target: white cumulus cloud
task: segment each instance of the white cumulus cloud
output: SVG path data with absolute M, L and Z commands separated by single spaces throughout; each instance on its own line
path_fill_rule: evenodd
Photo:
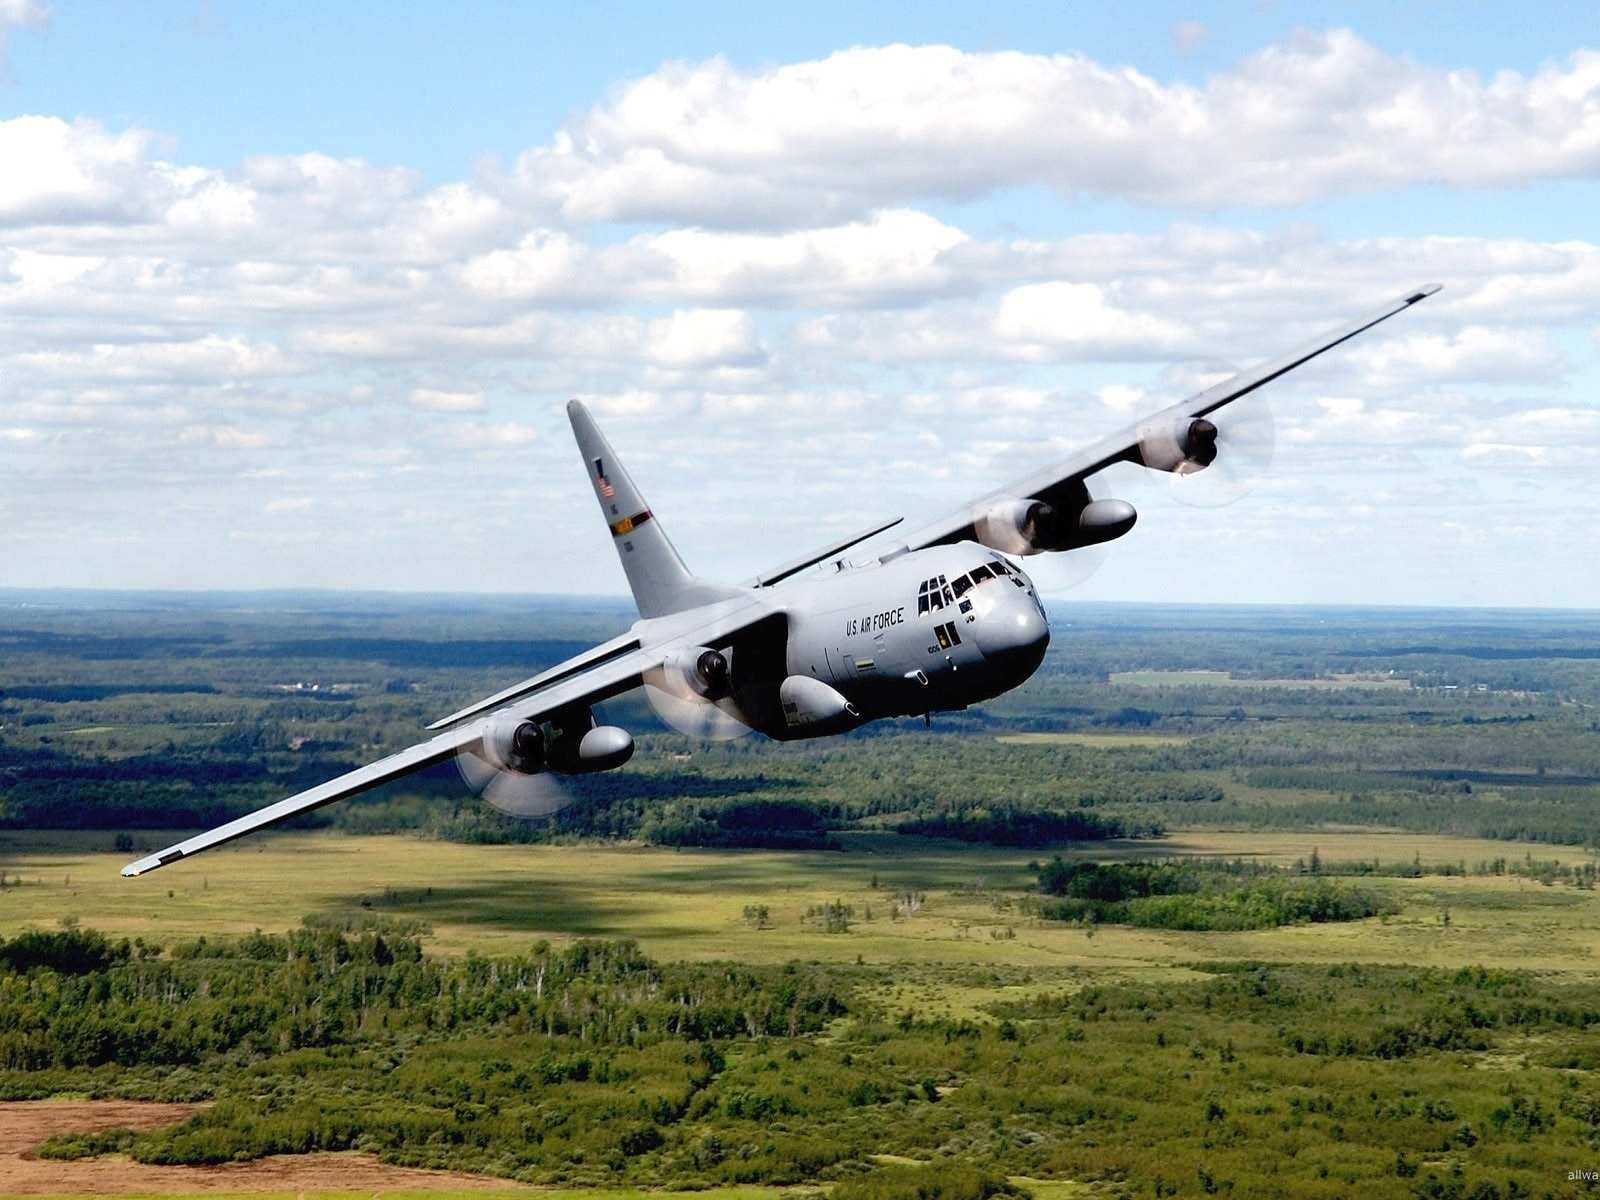
M 517 162 L 514 177 L 527 192 L 577 222 L 655 220 L 725 226 L 823 223 L 918 197 L 967 198 L 1010 186 L 1046 184 L 1069 196 L 1094 195 L 1203 211 L 1227 205 L 1281 207 L 1321 197 L 1388 190 L 1419 183 L 1504 187 L 1549 178 L 1592 178 L 1600 168 L 1600 53 L 1583 49 L 1528 76 L 1505 70 L 1484 81 L 1473 71 L 1440 69 L 1387 53 L 1347 30 L 1308 31 L 1245 58 L 1200 86 L 1162 82 L 1130 68 L 1101 65 L 1082 56 L 963 51 L 945 46 L 856 47 L 813 61 L 742 71 L 719 58 L 696 64 L 672 63 L 619 89 L 608 102 L 575 119 L 549 145 L 528 150 Z

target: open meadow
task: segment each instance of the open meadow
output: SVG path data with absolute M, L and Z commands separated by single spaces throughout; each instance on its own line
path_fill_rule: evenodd
M 401 835 L 267 834 L 146 877 L 125 880 L 103 834 L 95 851 L 73 851 L 86 835 L 0 834 L 7 883 L 0 895 L 0 935 L 82 924 L 111 935 L 155 940 L 290 931 L 306 921 L 352 925 L 377 916 L 425 929 L 423 946 L 435 954 L 517 953 L 542 940 L 626 937 L 658 961 L 868 963 L 895 967 L 993 965 L 1027 969 L 1036 984 L 1058 969 L 1141 972 L 1224 960 L 1356 962 L 1453 967 L 1468 964 L 1600 977 L 1600 892 L 1513 873 L 1487 874 L 1487 864 L 1508 852 L 1505 843 L 1438 835 L 1323 830 L 1309 836 L 1211 831 L 1176 832 L 1160 841 L 1160 855 L 1228 860 L 1244 858 L 1289 868 L 1317 851 L 1330 870 L 1355 862 L 1448 864 L 1464 873 L 1369 881 L 1400 906 L 1396 915 L 1341 926 L 1292 926 L 1246 931 L 1188 931 L 1066 924 L 1031 913 L 1036 853 L 867 833 L 848 837 L 845 851 L 708 850 L 608 844 L 464 845 Z M 1149 857 L 1153 846 L 1125 842 L 1067 851 L 1099 859 Z M 1538 862 L 1577 866 L 1594 860 L 1586 849 L 1540 848 Z M 853 914 L 842 932 L 806 916 L 831 903 Z
M 592 1197 L 687 1189 L 732 1200 L 827 1186 L 842 1200 L 977 1199 L 1020 1185 L 1036 1195 L 1581 1195 L 1600 1143 L 1600 927 L 1594 833 L 1600 821 L 1600 622 L 1586 615 L 1075 609 L 1029 687 L 985 708 L 808 745 L 687 742 L 625 704 L 610 715 L 640 732 L 635 762 L 581 789 L 555 822 L 523 824 L 486 810 L 442 770 L 134 880 L 116 874 L 127 859 L 405 743 L 431 718 L 613 631 L 605 613 L 498 601 L 415 610 L 385 597 L 220 601 L 31 599 L 0 615 L 0 1096 L 67 1115 L 29 1155 L 0 1149 L 0 1191 L 445 1195 L 524 1184 Z M 162 1104 L 165 1124 L 92 1105 Z

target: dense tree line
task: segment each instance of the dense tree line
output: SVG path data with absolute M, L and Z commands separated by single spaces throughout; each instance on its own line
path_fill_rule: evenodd
M 1117 816 L 1103 816 L 1084 810 L 1065 812 L 1023 809 L 1007 804 L 966 807 L 927 815 L 914 815 L 896 825 L 896 831 L 903 835 L 944 838 L 1022 848 L 1038 848 L 1076 841 L 1098 841 L 1135 837 L 1157 837 L 1163 832 L 1159 823 L 1141 826 Z
M 1293 924 L 1353 921 L 1400 911 L 1391 897 L 1331 878 L 1292 878 L 1281 872 L 1232 870 L 1226 865 L 1192 862 L 1130 862 L 1100 863 L 1078 860 L 1069 862 L 1057 857 L 1039 870 L 1039 890 L 1060 899 L 1040 907 L 1047 918 L 1187 930 L 1247 930 Z
M 34 1072 L 57 1068 L 199 1065 L 220 1057 L 243 1063 L 265 1053 L 331 1046 L 362 1037 L 506 1025 L 583 1045 L 649 1045 L 667 1038 L 697 1040 L 812 1032 L 843 1009 L 824 976 L 762 978 L 734 968 L 661 967 L 644 958 L 631 943 L 582 942 L 559 952 L 543 944 L 525 958 L 455 962 L 425 958 L 415 937 L 369 930 L 358 934 L 308 927 L 289 934 L 178 943 L 166 951 L 140 943 L 112 943 L 90 930 L 24 934 L 0 945 L 0 1069 Z

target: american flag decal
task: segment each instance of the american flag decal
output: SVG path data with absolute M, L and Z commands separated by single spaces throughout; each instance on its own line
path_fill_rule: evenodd
M 609 500 L 615 497 L 615 489 L 609 482 L 604 472 L 602 459 L 596 458 L 593 463 L 595 471 L 597 488 L 601 498 Z

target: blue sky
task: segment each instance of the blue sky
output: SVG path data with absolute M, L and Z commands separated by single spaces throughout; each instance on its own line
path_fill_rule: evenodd
M 588 399 L 693 567 L 738 579 L 884 516 L 942 511 L 997 482 L 996 470 L 1075 445 L 1425 281 L 1447 290 L 1377 334 L 1271 389 L 1278 442 L 1271 469 L 1242 500 L 1192 507 L 1157 481 L 1107 480 L 1141 508 L 1141 524 L 1072 595 L 1088 599 L 1593 606 L 1595 590 L 1600 264 L 1593 237 L 1600 166 L 1600 8 L 1452 4 L 1072 5 L 563 6 L 518 4 L 0 3 L 0 471 L 0 586 L 244 588 L 285 586 L 610 593 L 623 584 L 584 488 L 561 408 L 570 394 Z

